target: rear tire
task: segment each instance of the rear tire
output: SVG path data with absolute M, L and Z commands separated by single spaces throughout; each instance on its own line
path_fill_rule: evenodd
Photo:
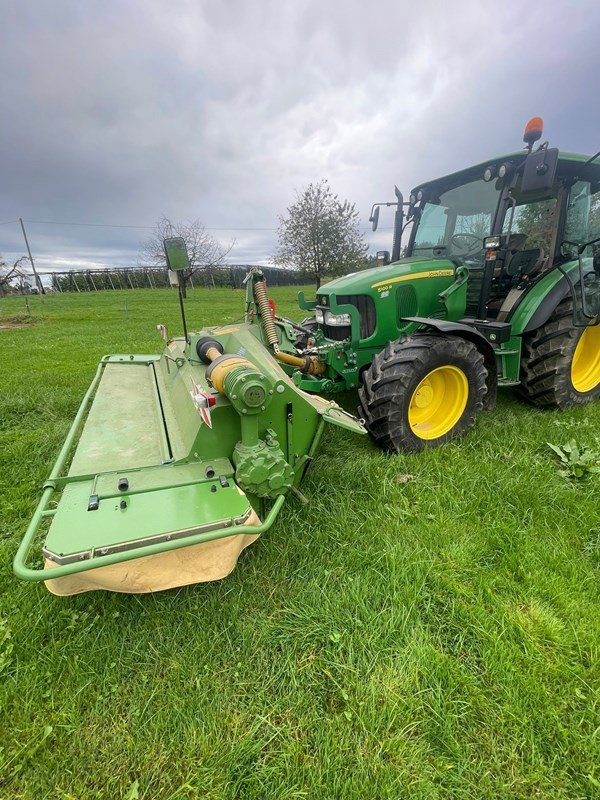
M 360 403 L 358 411 L 375 443 L 387 452 L 418 451 L 428 447 L 434 447 L 464 435 L 474 424 L 476 412 L 482 409 L 487 387 L 487 372 L 482 355 L 474 344 L 461 338 L 417 333 L 389 343 L 381 353 L 375 356 L 371 365 L 363 374 L 363 385 L 359 392 Z
M 521 384 L 516 391 L 518 395 L 531 404 L 539 407 L 565 409 L 587 403 L 600 397 L 600 328 L 575 328 L 572 320 L 573 304 L 570 298 L 560 303 L 548 321 L 532 334 L 523 338 L 521 366 Z M 581 357 L 584 351 L 591 356 L 587 371 L 581 367 Z

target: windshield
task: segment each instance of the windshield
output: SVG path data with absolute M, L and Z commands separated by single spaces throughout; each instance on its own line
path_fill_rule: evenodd
M 482 178 L 442 191 L 436 197 L 436 186 L 428 187 L 415 234 L 411 254 L 433 257 L 438 256 L 457 258 L 483 264 L 483 238 L 490 234 L 500 192 L 496 181 L 485 182 Z

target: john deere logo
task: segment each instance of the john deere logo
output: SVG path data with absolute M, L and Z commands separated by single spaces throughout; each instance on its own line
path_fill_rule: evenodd
M 392 284 L 408 281 L 413 281 L 418 279 L 422 279 L 442 277 L 449 277 L 454 275 L 454 269 L 439 269 L 420 272 L 410 273 L 378 282 L 372 285 L 371 288 L 381 291 L 390 289 Z

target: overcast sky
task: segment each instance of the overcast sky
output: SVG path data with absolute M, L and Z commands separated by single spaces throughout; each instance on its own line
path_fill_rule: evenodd
M 24 217 L 39 269 L 136 264 L 145 229 L 64 225 L 65 222 L 150 226 L 163 214 L 177 220 L 200 218 L 214 233 L 224 243 L 237 241 L 228 259 L 237 263 L 268 261 L 275 247 L 277 218 L 294 199 L 294 190 L 325 176 L 339 195 L 356 202 L 365 230 L 372 201 L 392 199 L 394 182 L 406 193 L 414 184 L 520 147 L 523 125 L 532 115 L 543 115 L 546 137 L 564 150 L 594 153 L 600 148 L 599 67 L 600 3 L 596 0 L 402 2 L 398 0 L 353 1 L 265 0 L 53 2 L 6 0 L 2 5 L 0 223 Z M 0 224 L 0 252 L 7 258 L 24 251 L 18 223 Z M 390 230 L 366 236 L 372 250 L 392 244 Z M 382 217 L 382 226 L 391 225 L 391 215 Z

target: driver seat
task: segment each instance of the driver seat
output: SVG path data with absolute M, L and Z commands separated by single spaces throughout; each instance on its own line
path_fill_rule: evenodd
M 530 275 L 542 269 L 546 262 L 544 251 L 540 248 L 532 248 L 534 249 L 513 251 L 508 258 L 504 268 L 505 274 L 513 278 L 517 276 L 522 277 L 526 275 Z

